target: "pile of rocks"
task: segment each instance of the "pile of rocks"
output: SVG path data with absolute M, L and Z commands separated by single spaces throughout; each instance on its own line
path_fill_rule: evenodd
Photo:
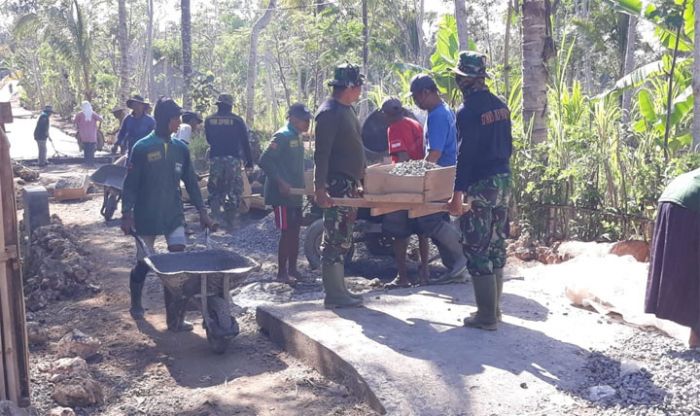
M 657 333 L 638 332 L 629 339 L 603 353 L 597 352 L 590 353 L 582 373 L 583 381 L 572 393 L 590 402 L 599 409 L 595 413 L 601 415 L 700 415 L 700 380 L 697 376 L 700 372 L 700 352 L 687 350 L 681 342 Z
M 94 267 L 85 251 L 79 245 L 75 236 L 63 225 L 58 217 L 53 216 L 51 224 L 35 230 L 32 236 L 27 269 L 25 273 L 25 282 L 24 286 L 27 308 L 32 311 L 40 310 L 53 300 L 74 298 L 90 291 L 100 291 L 90 274 Z
M 15 178 L 18 178 L 25 182 L 34 182 L 39 180 L 40 175 L 39 171 L 34 170 L 27 167 L 17 162 L 12 161 L 13 174 Z
M 104 403 L 104 395 L 102 385 L 92 377 L 89 367 L 88 362 L 99 356 L 99 351 L 101 344 L 98 340 L 85 334 L 77 329 L 73 329 L 62 337 L 56 344 L 56 350 L 59 358 L 53 362 L 43 363 L 38 366 L 40 371 L 49 375 L 49 379 L 53 386 L 53 390 L 51 396 L 59 405 L 68 407 L 60 407 L 52 409 L 50 414 L 63 415 L 74 415 L 72 408 L 98 405 Z
M 433 163 L 423 160 L 413 160 L 395 164 L 390 173 L 394 175 L 403 176 L 424 176 L 427 171 L 434 169 L 439 168 L 439 166 Z
M 558 244 L 549 247 L 532 238 L 528 231 L 523 231 L 517 240 L 508 240 L 507 251 L 508 256 L 513 256 L 523 261 L 538 261 L 545 264 L 557 264 L 567 260 L 566 256 L 560 255 L 557 251 Z

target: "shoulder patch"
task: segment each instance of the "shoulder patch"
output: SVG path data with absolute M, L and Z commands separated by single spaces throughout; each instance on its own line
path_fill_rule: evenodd
M 159 149 L 156 151 L 155 151 L 147 153 L 147 158 L 149 162 L 153 162 L 162 159 L 162 155 Z

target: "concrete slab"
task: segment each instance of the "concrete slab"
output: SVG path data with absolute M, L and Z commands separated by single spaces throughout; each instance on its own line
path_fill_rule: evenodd
M 461 320 L 475 309 L 471 284 L 440 286 L 373 293 L 365 297 L 365 307 L 332 311 L 323 309 L 320 301 L 260 306 L 257 310 L 258 324 L 275 342 L 328 377 L 345 384 L 378 411 L 392 415 L 507 415 L 552 414 L 552 410 L 568 406 L 574 400 L 561 390 L 572 390 L 589 349 L 601 350 L 631 334 L 631 328 L 605 323 L 600 316 L 569 306 L 556 279 L 529 279 L 507 281 L 503 299 L 504 321 L 495 333 L 462 328 Z

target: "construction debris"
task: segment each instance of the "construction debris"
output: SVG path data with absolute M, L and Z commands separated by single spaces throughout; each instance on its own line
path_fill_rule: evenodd
M 100 290 L 94 282 L 90 271 L 95 269 L 87 253 L 80 246 L 75 236 L 63 225 L 58 217 L 54 216 L 50 225 L 37 228 L 33 234 L 27 270 L 25 274 L 25 284 L 24 288 L 27 301 L 27 308 L 31 311 L 36 311 L 44 308 L 50 301 L 73 298 L 89 291 L 94 292 Z
M 34 170 L 27 167 L 17 162 L 13 161 L 12 164 L 13 174 L 15 178 L 20 178 L 26 182 L 34 182 L 39 180 L 40 175 L 39 171 Z
M 76 356 L 87 359 L 97 354 L 101 344 L 98 340 L 90 336 L 89 336 L 77 329 L 73 329 L 61 338 L 57 346 L 57 352 L 59 357 L 72 357 Z

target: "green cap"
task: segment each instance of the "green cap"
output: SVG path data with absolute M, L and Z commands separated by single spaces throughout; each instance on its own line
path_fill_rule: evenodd
M 232 107 L 233 105 L 233 96 L 230 94 L 226 94 L 224 93 L 219 95 L 216 104 L 224 104 Z
M 334 73 L 334 79 L 328 82 L 328 86 L 333 86 L 350 87 L 363 85 L 365 76 L 360 73 L 360 67 L 349 63 L 345 63 L 336 67 Z
M 489 76 L 486 71 L 486 56 L 480 53 L 472 51 L 463 51 L 459 53 L 459 61 L 457 66 L 453 70 L 454 73 L 467 77 L 481 77 L 488 78 Z

